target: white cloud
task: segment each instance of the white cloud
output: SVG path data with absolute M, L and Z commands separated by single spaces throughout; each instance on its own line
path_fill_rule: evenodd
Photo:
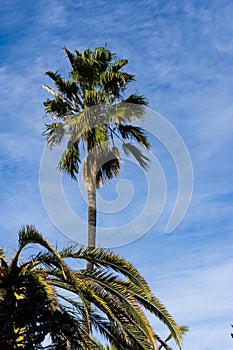
M 229 335 L 232 313 L 233 302 L 232 299 L 232 281 L 231 277 L 233 265 L 233 261 L 210 266 L 207 266 L 194 269 L 182 270 L 174 272 L 172 278 L 169 275 L 169 278 L 160 276 L 154 283 L 154 290 L 159 290 L 163 297 L 162 299 L 170 311 L 171 309 L 177 320 L 186 324 L 190 327 L 190 331 L 185 338 L 185 349 L 198 347 L 198 349 L 206 349 L 217 350 L 220 346 L 225 349 L 230 349 Z

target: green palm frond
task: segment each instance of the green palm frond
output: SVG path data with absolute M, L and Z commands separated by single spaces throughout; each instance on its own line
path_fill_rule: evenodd
M 19 230 L 18 237 L 19 235 L 18 240 L 19 248 L 22 248 L 29 244 L 36 244 L 36 243 L 42 246 L 50 251 L 54 251 L 54 249 L 44 238 L 36 229 L 33 225 L 27 225 L 25 226 L 21 226 L 23 227 Z
M 117 61 L 118 62 L 113 63 L 110 69 L 111 71 L 115 73 L 116 72 L 117 72 L 126 65 L 128 64 L 128 60 L 124 59 L 121 59 Z
M 51 72 L 53 71 L 49 71 L 44 74 L 48 75 L 55 83 L 55 85 L 60 93 L 70 100 L 75 99 L 75 96 L 79 94 L 79 89 L 78 85 L 73 82 L 68 80 L 64 80 L 61 76 L 61 75 L 56 72 L 56 73 Z
M 52 147 L 55 145 L 53 144 L 60 145 L 64 137 L 65 133 L 64 125 L 60 122 L 56 122 L 58 123 L 46 124 L 45 123 L 46 128 L 43 133 L 43 136 L 46 136 L 48 145 L 49 145 L 51 149 Z
M 123 139 L 130 139 L 138 142 L 139 144 L 147 149 L 150 149 L 150 144 L 144 130 L 142 128 L 138 127 L 129 124 L 123 125 L 125 124 L 120 124 L 118 127 L 118 129 Z
M 102 92 L 90 90 L 85 90 L 84 98 L 84 102 L 86 106 L 90 107 L 95 105 L 107 103 L 109 102 L 109 96 L 107 92 Z
M 107 116 L 105 120 L 106 123 L 114 123 L 116 128 L 118 128 L 122 123 L 128 125 L 126 124 L 131 124 L 140 120 L 144 117 L 145 113 L 145 106 L 138 104 L 131 103 L 127 103 L 123 101 L 110 105 L 106 105 L 105 107 L 106 115 Z
M 144 155 L 137 147 L 129 143 L 124 143 L 123 146 L 122 145 L 124 151 L 127 155 L 132 154 L 134 157 L 138 162 L 143 169 L 147 169 L 148 168 L 149 158 Z
M 147 106 L 148 105 L 148 101 L 143 95 L 139 95 L 133 94 L 131 95 L 122 101 L 122 102 L 127 103 L 131 103 L 135 105 Z
M 72 116 L 68 122 L 66 124 L 67 127 L 70 135 L 73 139 L 78 139 L 83 138 L 84 142 L 85 142 L 87 138 L 88 141 L 88 132 L 90 132 L 95 126 L 93 119 L 94 119 L 96 106 L 89 108 L 84 108 L 84 110 L 77 115 Z
M 152 313 L 161 321 L 167 326 L 171 333 L 172 336 L 181 350 L 182 346 L 182 340 L 183 332 L 181 328 L 178 325 L 173 318 L 166 309 L 164 305 L 155 297 L 154 296 L 150 299 L 148 300 L 138 295 L 137 294 L 136 298 L 141 305 L 146 309 Z
M 104 47 L 99 47 L 92 51 L 93 50 L 88 51 L 90 52 L 90 58 L 95 62 L 97 62 L 97 64 L 101 64 L 103 70 L 106 70 L 109 64 L 115 56 L 115 54 L 111 52 Z
M 59 118 L 65 120 L 74 114 L 73 108 L 71 106 L 66 100 L 59 95 L 56 95 L 54 99 L 53 100 L 47 99 L 46 103 L 45 101 L 44 104 L 46 113 L 48 113 L 55 119 Z
M 171 339 L 173 338 L 173 334 L 171 333 L 170 333 L 167 338 L 166 338 L 164 342 L 161 342 L 160 340 L 161 346 L 158 348 L 161 349 L 164 347 L 166 350 L 166 348 L 165 344 Z M 182 336 L 186 334 L 189 330 L 189 327 L 187 326 L 181 326 L 179 327 L 181 332 Z M 170 349 L 171 348 L 167 349 L 170 350 Z
M 36 230 L 34 226 L 30 225 L 25 225 L 27 226 L 23 226 L 19 232 L 18 244 L 19 246 L 13 259 L 12 260 L 11 266 L 14 267 L 16 266 L 18 261 L 19 255 L 22 250 L 26 245 L 33 244 L 37 244 L 44 248 L 48 250 L 48 252 L 52 254 L 57 261 L 61 270 L 62 270 L 64 276 L 69 275 L 70 270 L 63 260 L 61 258 L 59 254 L 53 246 Z
M 112 70 L 110 71 L 104 72 L 101 76 L 100 80 L 103 85 L 103 89 L 104 89 L 114 94 L 118 97 L 120 92 L 123 91 L 128 83 L 135 80 L 135 76 L 132 74 L 128 74 L 124 72 L 121 72 Z
M 117 307 L 114 303 L 114 299 L 109 299 L 109 301 L 106 305 L 106 301 L 109 297 L 108 294 L 104 293 L 102 287 L 107 286 L 107 290 L 111 290 L 112 294 L 118 295 L 118 299 L 124 301 L 124 306 L 130 301 L 135 309 L 130 311 L 131 318 L 137 308 L 136 304 L 134 302 L 130 293 L 127 293 L 127 290 L 132 290 L 135 295 L 136 300 L 141 304 L 147 309 L 152 312 L 166 324 L 169 324 L 169 328 L 172 332 L 172 335 L 179 333 L 179 327 L 175 323 L 159 300 L 150 295 L 146 294 L 145 291 L 138 288 L 134 288 L 127 282 L 126 284 L 122 283 L 121 285 L 120 280 L 110 275 L 105 274 L 95 271 L 91 277 L 92 281 L 95 276 L 95 282 L 102 286 L 99 296 L 98 295 L 98 289 L 93 288 L 93 281 L 91 285 L 95 292 L 93 290 L 89 296 L 90 300 L 102 310 L 112 318 L 112 313 L 109 308 L 110 303 L 112 305 L 114 310 Z M 73 252 L 66 249 L 69 253 L 64 256 L 74 257 Z M 142 319 L 141 325 L 146 324 L 146 321 Z M 83 270 L 83 274 L 88 274 L 89 272 Z M 82 292 L 87 293 L 86 286 Z M 139 319 L 136 320 L 140 325 Z M 101 299 L 104 295 L 104 301 Z M 176 341 L 180 338 L 176 337 Z M 126 311 L 129 312 L 130 308 Z M 82 285 L 81 289 L 84 287 Z M 99 281 L 97 278 L 98 275 Z
M 133 283 L 126 282 L 124 288 L 132 289 L 136 299 L 141 305 L 151 312 L 157 317 L 166 325 L 167 325 L 173 337 L 176 341 L 180 348 L 181 346 L 182 332 L 180 328 L 173 319 L 167 311 L 163 304 L 156 298 L 152 294 L 148 285 L 142 278 L 134 268 L 123 259 L 116 256 L 110 253 L 108 254 L 100 249 L 95 249 L 90 252 L 87 248 L 87 254 L 81 251 L 75 252 L 71 254 L 72 257 L 77 256 L 81 257 L 93 262 L 94 261 L 97 266 L 103 265 L 107 267 L 110 267 L 114 270 L 124 273 L 127 271 L 126 275 Z M 122 266 L 118 266 L 123 264 L 127 265 L 127 269 L 122 268 Z M 135 285 L 135 281 L 137 282 Z
M 65 51 L 68 58 L 70 62 L 70 63 L 74 69 L 74 67 L 73 66 L 75 58 L 75 55 L 70 52 L 67 48 L 64 48 L 64 52 Z M 77 50 L 76 53 L 77 54 L 78 54 Z
M 105 182 L 105 180 L 109 180 L 118 175 L 120 170 L 120 163 L 118 158 L 113 158 L 116 155 L 111 151 L 109 153 L 109 157 L 111 157 L 112 159 L 109 160 L 105 162 L 97 172 L 96 175 L 96 182 L 97 188 L 104 184 Z
M 90 249 L 92 248 L 80 248 L 71 252 L 69 256 L 67 254 L 66 258 L 80 259 L 84 259 L 88 261 L 93 263 L 97 267 L 105 267 L 121 274 L 129 279 L 134 284 L 140 287 L 144 291 L 146 295 L 150 295 L 151 291 L 148 284 L 135 267 L 129 262 L 123 258 L 116 254 L 110 251 L 100 248 Z M 63 257 L 63 251 L 58 253 Z
M 77 142 L 75 143 L 74 143 L 68 148 L 63 152 L 61 159 L 59 162 L 58 167 L 62 172 L 68 173 L 71 177 L 72 178 L 76 180 L 76 177 L 78 173 L 79 169 L 79 163 L 81 163 L 81 161 L 79 157 L 79 147 Z
M 135 298 L 134 292 L 129 287 L 128 282 L 126 285 L 119 277 L 112 274 L 112 273 L 100 271 L 96 270 L 98 271 L 94 271 L 91 275 L 91 280 L 98 284 L 97 285 L 101 286 L 102 293 L 104 291 L 111 294 L 121 302 L 127 310 L 127 312 L 130 316 L 131 322 L 136 321 L 136 324 L 140 326 L 151 340 L 153 340 L 153 333 L 146 317 L 142 310 L 139 306 Z

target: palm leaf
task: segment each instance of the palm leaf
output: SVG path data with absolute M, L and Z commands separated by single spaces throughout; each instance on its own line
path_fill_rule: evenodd
M 59 162 L 58 167 L 62 172 L 68 173 L 71 177 L 72 178 L 76 180 L 76 175 L 78 174 L 79 168 L 79 163 L 81 162 L 79 156 L 79 149 L 77 141 L 76 143 L 74 143 L 68 148 L 63 152 L 61 159 Z
M 48 144 L 50 147 L 51 149 L 55 143 L 57 145 L 61 144 L 62 141 L 64 137 L 65 133 L 64 125 L 60 122 L 56 122 L 58 123 L 45 124 L 46 126 L 46 128 L 43 133 L 43 136 L 46 136 Z
M 147 169 L 148 168 L 149 158 L 144 155 L 137 147 L 129 143 L 124 143 L 122 147 L 127 155 L 132 154 L 134 157 L 138 162 L 143 169 Z

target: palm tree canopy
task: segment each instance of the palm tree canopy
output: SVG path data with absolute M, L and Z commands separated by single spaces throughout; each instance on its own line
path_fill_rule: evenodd
M 105 47 L 100 47 L 93 50 L 87 49 L 82 52 L 76 50 L 72 53 L 65 48 L 65 51 L 71 65 L 69 79 L 65 79 L 57 72 L 49 71 L 45 73 L 53 80 L 55 87 L 43 86 L 54 97 L 44 102 L 46 112 L 54 119 L 52 123 L 46 125 L 44 133 L 50 146 L 61 143 L 65 135 L 69 135 L 67 149 L 63 154 L 59 166 L 60 170 L 67 173 L 75 180 L 81 161 L 81 145 L 86 149 L 87 155 L 84 164 L 83 173 L 86 183 L 92 183 L 98 188 L 106 179 L 110 179 L 118 174 L 120 167 L 120 153 L 114 142 L 114 139 L 121 140 L 124 152 L 132 154 L 142 167 L 146 167 L 148 160 L 139 148 L 132 145 L 132 140 L 146 149 L 151 148 L 143 129 L 132 124 L 133 120 L 142 118 L 147 101 L 144 97 L 133 93 L 127 98 L 125 94 L 129 83 L 135 80 L 135 76 L 122 70 L 129 62 L 125 59 L 116 60 L 116 56 Z
M 1 251 L 0 284 L 0 336 L 2 348 L 9 350 L 13 348 L 11 344 L 21 344 L 22 349 L 40 349 L 46 336 L 50 334 L 51 344 L 51 349 L 102 349 L 97 343 L 83 325 L 83 316 L 86 315 L 88 324 L 99 333 L 117 349 L 152 350 L 158 349 L 156 342 L 157 338 L 145 314 L 145 309 L 162 321 L 169 330 L 180 348 L 182 340 L 182 328 L 178 326 L 164 306 L 152 293 L 148 284 L 132 264 L 110 251 L 98 248 L 94 249 L 79 247 L 75 244 L 66 247 L 58 252 L 33 226 L 26 226 L 19 231 L 19 246 L 10 263 Z M 22 250 L 32 244 L 40 245 L 43 250 L 26 260 L 22 260 Z M 94 265 L 93 271 L 75 267 L 80 260 L 89 261 Z

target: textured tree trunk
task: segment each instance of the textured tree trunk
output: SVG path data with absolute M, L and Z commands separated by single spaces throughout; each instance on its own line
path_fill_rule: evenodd
M 96 188 L 94 185 L 87 187 L 88 203 L 88 247 L 92 247 L 91 248 L 96 246 Z
M 88 247 L 91 248 L 95 248 L 96 244 L 96 219 L 97 215 L 96 206 L 96 187 L 94 185 L 87 187 L 88 203 Z M 87 262 L 87 269 L 91 270 L 93 269 L 93 265 L 91 262 Z
M 88 204 L 88 247 L 91 248 L 95 248 L 96 244 L 96 219 L 97 215 L 96 208 L 96 188 L 94 185 L 90 186 L 87 187 Z M 90 334 L 92 333 L 91 328 L 90 317 L 89 317 L 91 305 L 89 302 L 87 305 L 87 313 L 86 317 L 83 318 L 83 326 L 86 331 Z M 92 262 L 87 262 L 87 270 L 93 270 L 93 266 Z

